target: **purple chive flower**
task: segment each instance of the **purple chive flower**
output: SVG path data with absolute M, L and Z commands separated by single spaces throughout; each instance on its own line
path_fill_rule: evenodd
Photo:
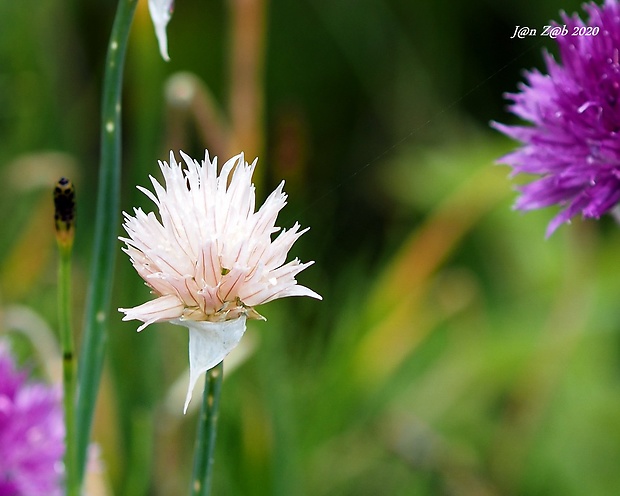
M 583 6 L 590 18 L 585 24 L 576 13 L 571 17 L 562 12 L 562 22 L 566 25 L 567 33 L 557 38 L 560 53 L 558 62 L 546 51 L 544 55 L 548 75 L 535 70 L 526 73 L 526 82 L 519 85 L 520 92 L 505 96 L 511 103 L 509 110 L 533 126 L 511 126 L 493 122 L 491 126 L 522 143 L 521 147 L 498 160 L 512 167 L 512 176 L 523 173 L 539 176 L 531 182 L 518 188 L 521 194 L 514 208 L 528 210 L 557 205 L 562 209 L 548 225 L 547 236 L 551 235 L 558 226 L 580 213 L 585 218 L 598 218 L 613 209 L 620 201 L 620 6 L 616 0 L 606 0 L 602 7 L 592 3 Z
M 62 495 L 64 442 L 65 433 L 60 391 L 40 383 L 26 382 L 26 373 L 18 370 L 5 344 L 0 341 L 0 496 L 58 496 Z

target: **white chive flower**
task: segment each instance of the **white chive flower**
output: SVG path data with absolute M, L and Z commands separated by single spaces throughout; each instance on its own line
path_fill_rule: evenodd
M 200 375 L 216 365 L 238 344 L 244 333 L 246 318 L 264 319 L 253 307 L 287 296 L 307 296 L 322 299 L 317 293 L 297 283 L 295 276 L 314 262 L 302 263 L 297 259 L 284 263 L 294 242 L 309 229 L 300 230 L 298 222 L 290 230 L 283 230 L 272 240 L 272 235 L 281 231 L 275 224 L 278 213 L 285 206 L 287 196 L 283 191 L 284 181 L 272 192 L 259 209 L 255 212 L 255 189 L 251 180 L 257 159 L 249 166 L 242 153 L 227 161 L 217 174 L 217 157 L 210 161 L 207 150 L 202 164 L 181 152 L 186 168 L 170 152 L 170 163 L 159 161 L 165 187 L 151 176 L 154 193 L 142 187 L 137 187 L 159 208 L 159 220 L 153 212 L 146 213 L 140 208 L 134 209 L 134 216 L 123 212 L 127 237 L 118 238 L 127 245 L 123 249 L 130 257 L 134 268 L 156 295 L 155 299 L 133 308 L 118 309 L 125 314 L 122 320 L 138 320 L 143 322 L 138 331 L 155 322 L 169 322 L 189 328 L 190 383 L 185 404 L 186 412 L 193 387 Z
M 153 22 L 161 56 L 165 61 L 169 61 L 167 42 L 167 36 L 166 29 L 172 15 L 174 4 L 174 0 L 148 0 L 149 11 Z

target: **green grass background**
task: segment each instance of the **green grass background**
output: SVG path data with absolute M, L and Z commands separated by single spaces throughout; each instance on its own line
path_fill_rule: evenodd
M 226 366 L 215 463 L 214 495 L 610 495 L 620 487 L 620 306 L 620 231 L 608 218 L 595 223 L 576 220 L 545 241 L 544 231 L 554 209 L 523 214 L 510 210 L 515 196 L 508 169 L 493 162 L 515 145 L 487 127 L 490 120 L 517 122 L 506 113 L 502 93 L 515 90 L 525 68 L 543 68 L 541 50 L 556 51 L 552 40 L 538 36 L 510 40 L 516 25 L 541 29 L 562 10 L 577 11 L 580 3 L 545 0 L 512 3 L 390 0 L 276 0 L 255 3 L 260 15 L 242 14 L 242 0 L 177 0 L 168 32 L 171 62 L 161 61 L 145 2 L 138 7 L 127 58 L 124 100 L 123 209 L 150 204 L 134 187 L 157 173 L 156 161 L 178 147 L 199 158 L 215 138 L 195 124 L 206 110 L 197 104 L 182 112 L 165 97 L 169 78 L 180 71 L 193 73 L 202 83 L 201 95 L 214 103 L 230 138 L 219 158 L 244 150 L 250 159 L 259 154 L 256 182 L 261 201 L 284 178 L 289 199 L 278 224 L 311 226 L 291 254 L 317 263 L 298 277 L 325 300 L 285 299 L 260 308 L 268 322 L 250 322 L 239 366 Z M 64 174 L 76 183 L 79 213 L 74 265 L 74 326 L 80 332 L 92 239 L 99 147 L 99 107 L 104 55 L 116 5 L 100 0 L 0 1 L 0 212 L 0 332 L 10 335 L 25 361 L 41 376 L 60 359 L 44 342 L 56 330 L 56 268 L 51 193 L 54 182 Z M 118 314 L 111 322 L 109 348 L 93 435 L 101 450 L 102 468 L 93 477 L 100 487 L 90 493 L 135 496 L 184 494 L 188 489 L 197 413 L 181 416 L 183 389 L 174 385 L 186 376 L 187 334 L 181 327 L 155 324 L 140 334 Z M 123 254 L 118 259 L 113 308 L 137 305 L 151 296 Z M 244 99 L 233 61 L 242 54 L 259 67 L 247 90 L 260 104 Z M 253 29 L 263 30 L 262 45 L 244 42 L 235 56 L 235 41 Z M 41 327 L 15 317 L 17 308 L 42 319 Z

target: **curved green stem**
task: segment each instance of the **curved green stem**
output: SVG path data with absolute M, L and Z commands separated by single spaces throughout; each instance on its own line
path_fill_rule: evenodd
M 223 374 L 223 362 L 221 362 L 207 372 L 199 421 L 197 442 L 195 447 L 192 483 L 190 492 L 191 496 L 209 496 L 211 492 L 212 470 L 213 465 L 219 404 Z
M 137 4 L 137 0 L 120 0 L 118 6 L 107 53 L 104 81 L 102 106 L 101 155 L 94 246 L 90 277 L 90 285 L 87 297 L 83 346 L 81 351 L 78 371 L 79 389 L 77 405 L 77 456 L 79 478 L 83 478 L 92 421 L 103 364 L 107 334 L 106 328 L 112 290 L 114 265 L 116 252 L 116 240 L 120 199 L 121 145 L 121 100 L 123 71 L 126 49 L 131 25 Z

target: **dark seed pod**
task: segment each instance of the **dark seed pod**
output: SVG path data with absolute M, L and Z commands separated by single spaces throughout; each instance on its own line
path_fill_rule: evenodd
M 55 223 L 58 242 L 62 244 L 70 244 L 73 239 L 76 215 L 75 202 L 75 190 L 73 184 L 69 179 L 62 177 L 56 184 L 54 191 L 55 219 Z

